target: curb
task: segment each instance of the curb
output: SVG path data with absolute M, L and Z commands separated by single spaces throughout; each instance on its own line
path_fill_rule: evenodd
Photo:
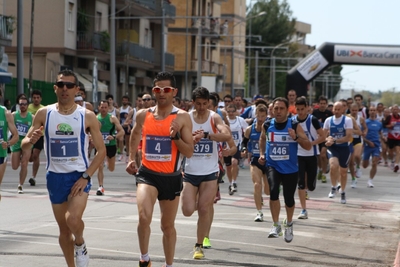
M 400 267 L 400 243 L 399 243 L 396 255 L 394 262 L 393 267 Z

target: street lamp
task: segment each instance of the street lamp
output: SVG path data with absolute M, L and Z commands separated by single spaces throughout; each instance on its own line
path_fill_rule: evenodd
M 231 95 L 234 96 L 234 55 L 234 51 L 235 45 L 234 44 L 235 42 L 233 37 L 232 39 L 231 60 Z M 250 19 L 249 32 L 249 36 L 251 39 L 251 19 L 257 17 L 262 16 L 268 14 L 264 11 L 262 11 L 255 15 L 247 18 L 243 21 L 241 21 L 233 25 L 232 30 L 238 25 Z M 250 67 L 249 65 L 248 77 L 250 77 Z M 250 62 L 250 56 L 248 59 L 248 65 Z M 248 49 L 249 49 L 250 52 L 251 47 L 251 43 Z

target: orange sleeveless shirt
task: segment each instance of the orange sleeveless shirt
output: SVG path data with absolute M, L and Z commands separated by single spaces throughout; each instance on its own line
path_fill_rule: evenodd
M 174 141 L 170 140 L 170 127 L 171 123 L 177 116 L 178 109 L 174 108 L 169 116 L 162 120 L 155 120 L 153 112 L 150 108 L 146 115 L 143 127 L 142 136 L 142 150 L 144 153 L 142 159 L 142 165 L 151 171 L 166 174 L 173 174 L 180 170 L 180 166 L 181 162 L 180 157 L 180 153 Z

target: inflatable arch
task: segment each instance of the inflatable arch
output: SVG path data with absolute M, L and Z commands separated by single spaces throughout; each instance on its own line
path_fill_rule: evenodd
M 288 72 L 286 79 L 286 95 L 289 90 L 294 89 L 298 96 L 307 96 L 308 84 L 331 65 L 343 64 L 358 65 L 370 65 L 393 66 L 400 66 L 400 46 L 388 45 L 376 45 L 354 44 L 332 43 L 326 42 L 317 49 L 315 50 L 290 70 Z

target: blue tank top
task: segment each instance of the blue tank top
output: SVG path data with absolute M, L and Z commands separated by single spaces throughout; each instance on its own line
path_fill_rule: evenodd
M 292 128 L 292 120 L 288 119 L 286 126 L 283 130 L 278 130 L 275 125 L 275 119 L 271 119 L 270 126 L 267 131 L 267 141 L 266 146 L 267 162 L 267 166 L 273 167 L 277 172 L 284 174 L 289 174 L 293 173 L 298 172 L 298 161 L 297 159 L 298 143 L 291 138 L 288 132 L 288 128 Z
M 253 123 L 252 127 L 251 128 L 251 132 L 249 138 L 248 148 L 248 152 L 252 153 L 252 156 L 255 157 L 260 157 L 259 142 L 261 131 L 259 133 L 256 129 L 256 123 Z
M 341 122 L 337 125 L 334 124 L 334 116 L 331 117 L 330 125 L 330 129 L 329 131 L 330 135 L 336 139 L 339 139 L 345 136 L 346 132 L 346 129 L 344 128 L 345 122 L 345 116 L 342 116 L 342 118 Z M 347 146 L 349 145 L 347 141 L 346 143 L 336 144 L 331 145 L 334 146 L 338 146 L 342 147 Z

